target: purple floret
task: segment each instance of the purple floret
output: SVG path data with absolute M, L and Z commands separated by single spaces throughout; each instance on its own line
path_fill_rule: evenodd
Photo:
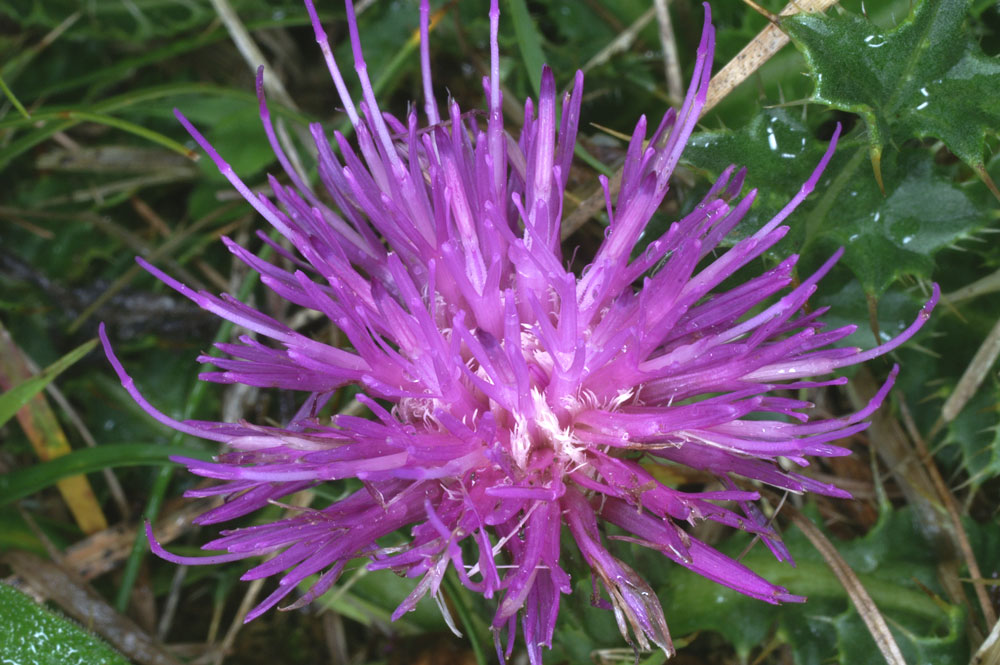
M 316 37 L 356 136 L 354 143 L 335 131 L 332 145 L 319 125 L 313 125 L 322 195 L 301 180 L 277 141 L 258 72 L 257 86 L 264 129 L 290 185 L 270 177 L 271 198 L 251 191 L 183 114 L 176 116 L 228 180 L 295 250 L 264 238 L 280 259 L 270 263 L 226 238 L 225 245 L 283 299 L 324 315 L 347 342 L 341 349 L 312 338 L 230 296 L 196 292 L 140 259 L 142 267 L 192 301 L 247 331 L 236 342 L 218 345 L 225 358 L 200 357 L 215 368 L 202 379 L 302 392 L 300 412 L 283 427 L 173 420 L 147 402 L 113 354 L 102 327 L 104 347 L 127 392 L 155 419 L 182 432 L 225 444 L 214 462 L 178 458 L 192 473 L 222 482 L 188 496 L 225 495 L 226 502 L 199 517 L 199 524 L 216 524 L 239 518 L 295 492 L 342 479 L 359 479 L 362 488 L 322 509 L 306 509 L 273 523 L 230 530 L 203 547 L 225 553 L 201 558 L 171 555 L 148 534 L 157 555 L 180 564 L 210 564 L 270 555 L 242 579 L 280 576 L 277 589 L 246 616 L 251 621 L 306 584 L 308 590 L 282 609 L 301 607 L 332 587 L 353 559 L 420 580 L 392 617 L 401 617 L 426 595 L 434 597 L 450 622 L 439 588 L 449 568 L 472 591 L 498 600 L 493 625 L 499 657 L 510 657 L 520 631 L 532 664 L 541 663 L 541 645 L 550 646 L 562 596 L 573 590 L 559 543 L 566 532 L 593 573 L 596 603 L 613 610 L 623 636 L 638 647 L 674 651 L 661 606 L 647 582 L 608 549 L 604 525 L 709 579 L 769 603 L 803 601 L 692 536 L 689 527 L 707 519 L 758 535 L 780 561 L 792 560 L 779 535 L 756 505 L 755 482 L 791 492 L 847 497 L 847 492 L 786 468 L 849 452 L 835 442 L 863 430 L 888 394 L 897 369 L 867 407 L 845 418 L 809 420 L 810 404 L 777 391 L 844 384 L 830 373 L 889 352 L 917 333 L 938 300 L 938 287 L 913 324 L 895 338 L 871 350 L 837 346 L 855 327 L 828 329 L 805 304 L 842 252 L 797 284 L 794 255 L 739 286 L 723 285 L 736 271 L 757 260 L 786 234 L 785 218 L 815 189 L 840 134 L 798 193 L 773 219 L 726 250 L 719 245 L 752 205 L 756 189 L 741 197 L 746 171 L 728 168 L 697 207 L 636 254 L 636 246 L 668 191 L 670 179 L 706 99 L 715 37 L 708 10 L 689 90 L 680 111 L 668 110 L 651 135 L 640 117 L 628 147 L 617 198 L 602 176 L 610 225 L 592 261 L 578 276 L 569 270 L 560 243 L 562 208 L 580 117 L 583 77 L 579 72 L 560 101 L 551 69 L 543 69 L 538 107 L 528 100 L 519 138 L 504 130 L 501 109 L 497 0 L 490 2 L 491 69 L 484 81 L 486 119 L 434 98 L 428 46 L 429 5 L 421 2 L 420 25 L 425 125 L 413 110 L 402 120 L 380 110 L 367 74 L 352 3 L 346 7 L 355 68 L 363 93 L 358 105 L 351 99 L 311 0 L 305 0 Z M 656 465 L 679 464 L 712 474 L 721 490 L 682 492 L 656 479 Z M 317 417 L 335 391 L 354 384 L 370 416 Z M 407 544 L 386 548 L 384 538 L 401 531 Z

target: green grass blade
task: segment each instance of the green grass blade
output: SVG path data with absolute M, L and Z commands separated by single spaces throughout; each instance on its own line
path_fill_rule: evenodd
M 18 116 L 0 121 L 0 130 L 31 127 L 43 121 L 66 120 L 68 114 L 76 111 L 103 114 L 108 114 L 129 107 L 137 107 L 147 102 L 172 97 L 189 95 L 204 96 L 220 96 L 243 100 L 256 107 L 257 101 L 255 94 L 244 90 L 238 90 L 202 83 L 169 83 L 134 90 L 95 102 L 81 111 L 78 105 L 53 104 L 34 112 L 30 121 Z M 289 109 L 282 105 L 275 103 L 272 107 L 272 113 L 302 124 L 307 124 L 313 120 L 310 116 Z
M 90 122 L 116 128 L 128 132 L 169 149 L 193 160 L 198 160 L 198 154 L 167 136 L 123 119 L 105 114 L 74 110 L 58 112 L 58 117 L 63 121 L 48 123 L 40 129 L 13 142 L 0 152 L 0 169 L 4 168 L 11 160 L 59 132 L 64 131 L 81 122 Z M 37 116 L 33 119 L 37 122 L 41 120 Z
M 0 76 L 0 89 L 24 118 L 28 120 L 32 119 L 30 115 L 4 80 L 2 76 Z
M 187 447 L 152 444 L 109 444 L 90 448 L 84 448 L 50 461 L 9 473 L 0 475 L 0 507 L 50 486 L 65 477 L 94 472 L 113 467 L 157 465 L 171 465 L 170 456 L 183 456 L 206 460 L 211 458 L 210 454 L 204 451 Z
M 144 533 L 140 530 L 136 535 L 132 549 L 124 567 L 115 602 L 116 609 L 122 613 L 126 610 L 144 557 L 148 549 L 148 543 Z M 166 494 L 172 475 L 173 467 L 164 467 L 157 472 L 143 515 L 145 520 L 153 523 L 158 515 Z M 184 408 L 184 418 L 191 418 L 206 394 L 208 382 L 198 380 L 190 392 Z M 232 322 L 224 320 L 216 335 L 208 355 L 220 355 L 216 344 L 228 340 L 234 327 Z M 251 273 L 242 283 L 237 293 L 237 299 L 244 301 L 259 281 L 259 273 Z M 187 435 L 176 431 L 171 439 L 171 446 L 179 445 Z M 267 260 L 273 252 L 270 246 L 265 246 L 259 254 L 261 260 Z M 277 237 L 276 231 L 272 231 L 270 235 L 272 239 Z
M 465 600 L 466 589 L 461 585 L 453 571 L 449 571 L 443 578 L 443 584 L 461 624 L 465 631 L 466 637 L 472 649 L 477 665 L 486 665 L 490 662 L 482 642 L 481 630 L 476 621 Z
M 203 33 L 191 38 L 173 40 L 162 47 L 130 57 L 117 60 L 109 65 L 72 78 L 62 78 L 40 82 L 41 87 L 28 89 L 31 94 L 42 99 L 94 84 L 99 86 L 116 85 L 139 68 L 169 60 L 230 38 L 228 33 L 220 27 L 208 33 Z M 297 27 L 310 25 L 307 16 L 293 15 L 277 19 L 248 22 L 247 27 L 251 32 L 264 29 Z M 93 95 L 92 89 L 87 95 Z
M 199 84 L 168 84 L 131 92 L 95 103 L 86 110 L 72 108 L 50 107 L 34 113 L 29 120 L 21 117 L 0 121 L 0 130 L 20 128 L 35 128 L 0 149 L 0 171 L 15 158 L 58 133 L 65 131 L 82 122 L 93 122 L 123 130 L 165 147 L 196 161 L 199 155 L 171 138 L 142 126 L 109 114 L 120 109 L 167 97 L 191 94 L 202 95 L 215 95 L 246 99 L 249 103 L 256 104 L 256 98 L 246 92 Z M 274 114 L 305 124 L 311 121 L 309 117 L 276 104 L 271 107 Z
M 541 37 L 534 22 L 530 17 L 525 0 L 509 0 L 510 13 L 513 21 L 520 52 L 533 87 L 533 92 L 536 98 L 540 91 L 542 68 L 546 60 L 542 47 Z
M 19 383 L 0 395 L 0 427 L 7 423 L 29 400 L 44 389 L 55 377 L 78 361 L 95 347 L 97 340 L 93 339 L 71 351 L 34 376 Z

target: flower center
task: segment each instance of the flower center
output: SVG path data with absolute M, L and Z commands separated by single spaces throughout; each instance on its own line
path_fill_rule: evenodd
M 585 462 L 584 445 L 575 435 L 572 427 L 562 427 L 556 414 L 551 408 L 543 393 L 538 388 L 531 388 L 531 409 L 525 413 L 513 413 L 515 423 L 510 438 L 510 453 L 520 469 L 526 469 L 532 450 L 550 448 L 557 459 L 565 463 L 581 464 Z

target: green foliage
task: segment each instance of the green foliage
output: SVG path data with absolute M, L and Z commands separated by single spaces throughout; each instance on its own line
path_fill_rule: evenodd
M 186 270 L 211 291 L 223 289 L 212 273 L 280 319 L 293 314 L 235 268 L 216 240 L 222 232 L 246 241 L 259 226 L 207 159 L 190 160 L 194 144 L 173 119 L 174 106 L 189 116 L 253 189 L 276 164 L 260 127 L 250 72 L 208 0 L 0 1 L 0 17 L 12 27 L 0 34 L 0 170 L 0 314 L 31 356 L 48 365 L 91 337 L 94 320 L 107 320 L 122 359 L 152 403 L 173 417 L 218 417 L 223 390 L 195 383 L 193 359 L 219 329 L 215 318 L 201 319 L 132 264 L 139 253 L 176 275 Z M 867 3 L 871 21 L 860 16 L 861 0 L 843 0 L 845 11 L 782 20 L 800 50 L 787 47 L 708 115 L 684 156 L 697 181 L 676 180 L 662 215 L 667 220 L 730 163 L 746 165 L 758 200 L 737 233 L 750 233 L 792 198 L 826 150 L 834 122 L 843 122 L 846 133 L 815 191 L 788 221 L 792 231 L 776 251 L 801 253 L 800 278 L 844 245 L 842 265 L 823 282 L 812 306 L 830 305 L 829 325 L 860 324 L 850 343 L 873 346 L 872 315 L 884 340 L 910 323 L 933 280 L 952 291 L 1000 267 L 1000 249 L 988 234 L 999 218 L 996 201 L 969 169 L 981 170 L 1000 121 L 1000 64 L 1000 10 L 990 0 L 890 0 Z M 764 643 L 782 644 L 798 664 L 876 662 L 871 639 L 837 581 L 797 529 L 786 535 L 799 566 L 778 565 L 759 543 L 743 561 L 810 601 L 777 608 L 737 595 L 636 546 L 625 556 L 659 593 L 678 649 L 693 641 L 694 658 L 727 663 L 729 646 L 750 662 Z M 37 494 L 63 476 L 114 468 L 137 515 L 155 519 L 163 504 L 195 482 L 171 471 L 170 454 L 208 455 L 153 421 L 125 394 L 99 354 L 90 354 L 59 377 L 58 383 L 99 443 L 48 465 L 27 465 L 17 428 L 4 429 L 4 460 L 13 470 L 0 479 L 0 548 L 45 549 L 19 508 L 61 549 L 82 534 Z M 944 595 L 936 576 L 937 555 L 920 537 L 909 509 L 888 510 L 864 539 L 834 542 L 885 613 L 909 663 L 968 663 L 964 610 L 927 594 Z M 558 88 L 651 8 L 649 0 L 506 0 L 501 3 L 501 69 L 508 103 L 536 92 L 541 61 L 553 66 Z M 655 123 L 668 104 L 656 20 L 637 33 L 627 48 L 587 70 L 581 134 L 595 160 L 613 170 L 624 148 L 588 123 L 628 133 L 642 112 Z M 307 122 L 346 128 L 299 0 L 229 0 L 281 76 L 301 111 L 270 103 L 296 145 Z M 925 434 L 1000 310 L 995 296 L 940 307 L 919 338 L 893 355 L 904 365 L 896 388 Z M 936 440 L 928 441 L 956 495 L 975 488 L 980 507 L 994 504 L 1000 464 L 1000 388 L 991 375 L 975 397 Z M 388 617 L 416 582 L 353 568 L 321 602 L 347 619 L 351 643 L 443 633 L 447 628 L 430 598 L 391 626 Z M 415 49 L 416 1 L 375 2 L 360 17 L 366 57 L 380 102 L 394 114 L 421 98 Z M 482 3 L 431 1 L 441 18 L 432 31 L 435 85 L 469 109 L 481 101 L 487 25 Z M 564 599 L 552 662 L 633 662 L 610 612 L 590 607 L 587 568 L 566 548 L 576 593 Z M 736 2 L 713 2 L 717 71 L 766 25 L 766 19 Z M 236 581 L 242 564 L 191 569 L 182 597 L 213 597 L 228 618 L 246 586 Z M 489 658 L 489 623 L 496 604 L 448 583 L 444 594 L 462 631 L 477 636 Z M 141 538 L 116 582 L 123 607 L 141 568 L 149 568 L 159 602 L 170 590 L 175 568 L 147 558 Z M 700 2 L 670 2 L 683 73 L 689 74 L 702 20 Z M 316 2 L 353 92 L 357 95 L 340 2 Z M 281 421 L 298 405 L 262 391 L 242 413 L 254 423 Z M 1000 550 L 995 530 L 968 518 L 964 525 L 988 576 Z M 595 186 L 596 163 L 577 159 L 570 179 L 574 196 Z M 76 333 L 68 328 L 85 306 L 117 284 L 123 288 Z M 113 519 L 115 509 L 104 481 L 93 473 L 94 489 Z M 0 586 L 0 624 L 19 602 Z M 144 202 L 161 217 L 166 232 L 135 211 Z M 342 485 L 317 487 L 318 501 L 341 495 Z M 267 636 L 282 646 L 303 638 L 303 632 Z M 125 169 L 108 167 L 111 154 L 132 155 Z M 748 542 L 738 536 L 722 546 L 736 556 Z M 33 604 L 32 621 L 59 620 Z M 884 193 L 868 164 L 875 156 Z M 307 150 L 301 150 L 306 171 L 315 178 Z M 193 555 L 193 541 L 170 547 Z M 813 102 L 802 109 L 787 102 L 806 97 Z M 997 157 L 984 170 L 1000 178 Z M 659 665 L 663 655 L 649 654 L 641 662 Z M 762 0 L 775 13 L 785 0 Z M 277 616 L 315 621 L 297 612 Z
M 52 29 L 65 23 L 70 34 L 97 40 L 117 40 L 140 43 L 145 40 L 168 37 L 196 30 L 216 19 L 216 14 L 210 0 L 192 0 L 185 2 L 170 0 L 131 0 L 127 2 L 112 0 L 93 0 L 83 5 L 73 0 L 52 0 L 42 3 L 26 0 L 6 0 L 0 7 L 0 13 L 22 25 L 35 28 Z M 230 3 L 244 16 L 265 13 L 277 14 L 298 9 L 300 5 L 294 0 L 235 0 Z
M 509 0 L 507 4 L 509 8 L 517 35 L 517 39 L 528 75 L 536 96 L 541 84 L 541 71 L 546 62 L 541 43 L 541 36 L 538 31 L 528 12 L 525 0 Z
M 961 456 L 961 462 L 968 474 L 972 485 L 976 487 L 1000 474 L 1000 388 L 994 379 L 989 379 L 986 385 L 980 389 L 954 421 L 949 424 L 946 443 L 956 446 Z
M 912 137 L 941 139 L 954 154 L 982 174 L 987 133 L 995 135 L 1000 124 L 1000 62 L 984 54 L 966 26 L 969 1 L 949 0 L 923 0 L 915 5 L 909 18 L 887 32 L 861 16 L 801 14 L 782 21 L 782 27 L 805 53 L 816 86 L 812 100 L 834 108 L 860 114 L 867 125 L 873 163 L 876 169 L 884 146 L 888 143 L 899 143 Z
M 791 593 L 807 596 L 807 602 L 775 606 L 747 597 L 665 561 L 654 551 L 631 547 L 630 559 L 641 561 L 663 603 L 666 619 L 676 646 L 681 647 L 709 632 L 717 633 L 735 649 L 739 662 L 750 662 L 772 639 L 791 648 L 796 665 L 823 665 L 830 662 L 867 664 L 883 662 L 869 633 L 838 579 L 800 530 L 791 526 L 783 537 L 795 559 L 795 566 L 778 562 L 763 544 L 756 543 L 740 561 L 766 578 L 787 587 Z M 829 535 L 885 617 L 908 663 L 922 665 L 967 662 L 968 649 L 963 638 L 965 608 L 946 603 L 933 595 L 942 593 L 937 578 L 937 556 L 916 527 L 912 511 L 886 508 L 878 523 L 862 538 L 842 542 Z M 580 602 L 565 609 L 561 616 L 556 655 L 573 662 L 585 662 L 598 652 L 619 646 L 621 639 L 611 613 Z M 750 538 L 738 534 L 721 545 L 720 549 L 735 558 L 745 550 Z M 589 579 L 578 579 L 573 592 L 583 600 L 591 594 Z M 986 535 L 990 530 L 970 524 L 974 534 Z
M 0 474 L 0 507 L 11 502 L 55 484 L 59 480 L 69 476 L 117 467 L 173 464 L 169 458 L 177 456 L 209 460 L 211 456 L 197 449 L 135 443 L 120 443 L 82 449 L 15 473 Z
M 955 181 L 926 149 L 907 147 L 894 154 L 883 167 L 886 193 L 884 197 L 864 163 L 865 149 L 856 132 L 842 139 L 815 192 L 787 222 L 793 230 L 779 248 L 781 255 L 792 249 L 807 255 L 817 251 L 827 255 L 838 246 L 845 247 L 844 263 L 852 270 L 867 292 L 881 295 L 897 279 L 908 276 L 931 279 L 936 267 L 934 257 L 940 250 L 970 236 L 990 220 L 985 203 Z M 737 233 L 749 234 L 780 211 L 806 181 L 829 145 L 815 137 L 807 124 L 781 108 L 761 111 L 748 125 L 740 129 L 698 133 L 693 138 L 684 156 L 691 165 L 716 175 L 731 163 L 747 166 L 748 186 L 759 188 L 756 203 Z
M 750 599 L 677 567 L 671 567 L 667 584 L 659 594 L 668 599 L 664 608 L 673 632 L 680 636 L 702 630 L 718 631 L 731 641 L 742 659 L 765 642 L 776 626 L 778 639 L 791 647 L 798 665 L 830 663 L 881 663 L 873 640 L 836 577 L 798 528 L 789 528 L 784 538 L 796 561 L 795 567 L 780 563 L 759 542 L 741 561 L 768 579 L 787 587 L 791 592 L 809 597 L 804 605 L 790 604 L 774 606 Z M 930 598 L 924 588 L 938 591 L 935 554 L 916 529 L 909 510 L 886 511 L 876 526 L 862 539 L 837 543 L 839 552 L 850 565 L 885 617 L 908 663 L 959 663 L 968 657 L 963 638 L 964 609 Z M 748 540 L 735 537 L 728 547 L 730 555 L 738 555 Z
M 746 125 L 737 130 L 702 131 L 694 134 L 684 152 L 683 159 L 691 166 L 714 178 L 732 163 L 747 168 L 748 178 L 745 190 L 758 189 L 754 206 L 734 232 L 741 237 L 750 235 L 782 209 L 801 187 L 821 159 L 827 148 L 824 142 L 817 140 L 807 126 L 786 109 L 762 110 Z M 805 243 L 805 207 L 801 207 L 790 221 L 793 226 L 792 246 L 797 247 Z M 817 190 L 822 193 L 832 180 L 831 175 L 850 149 L 843 141 L 835 157 L 835 162 L 829 166 Z M 805 205 L 814 206 L 817 197 L 813 196 Z
M 0 583 L 0 622 L 3 626 L 0 636 L 0 655 L 5 663 L 41 665 L 128 665 L 128 661 L 102 641 L 73 622 L 38 605 L 29 597 L 6 584 Z
M 51 365 L 45 368 L 33 376 L 12 387 L 7 391 L 0 395 L 0 426 L 2 426 L 20 410 L 29 400 L 40 392 L 63 371 L 75 363 L 92 350 L 96 345 L 96 340 L 92 340 L 73 350 Z

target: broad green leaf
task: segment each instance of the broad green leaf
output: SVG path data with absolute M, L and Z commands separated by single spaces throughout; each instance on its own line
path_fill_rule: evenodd
M 969 236 L 991 221 L 980 201 L 954 182 L 924 149 L 905 147 L 882 165 L 886 193 L 884 197 L 865 164 L 866 149 L 863 142 L 853 135 L 841 140 L 815 191 L 786 222 L 792 231 L 778 250 L 783 254 L 796 250 L 811 258 L 810 265 L 824 259 L 839 246 L 846 247 L 843 262 L 852 270 L 868 293 L 880 295 L 897 279 L 904 276 L 930 278 L 935 268 L 934 255 L 943 248 Z M 688 163 L 714 175 L 733 162 L 748 167 L 747 188 L 758 187 L 757 200 L 746 219 L 737 229 L 738 236 L 750 233 L 769 219 L 791 199 L 808 177 L 829 145 L 815 138 L 805 124 L 783 109 L 764 110 L 742 129 L 699 133 L 693 137 L 684 155 Z
M 995 135 L 1000 124 L 1000 60 L 986 56 L 965 26 L 968 3 L 957 0 L 923 0 L 916 5 L 908 18 L 892 30 L 884 31 L 867 19 L 851 14 L 799 14 L 782 21 L 782 27 L 806 56 L 816 85 L 813 100 L 835 108 L 860 114 L 868 127 L 872 160 L 876 168 L 884 145 L 914 137 L 940 139 L 956 155 L 983 175 L 987 133 Z
M 749 213 L 733 232 L 733 238 L 750 235 L 783 208 L 807 180 L 829 146 L 816 139 L 803 122 L 785 109 L 762 110 L 746 125 L 739 129 L 697 132 L 691 137 L 683 154 L 683 161 L 713 178 L 733 164 L 747 168 L 747 178 L 744 193 L 754 187 L 758 190 L 755 202 Z M 818 198 L 832 185 L 834 175 L 844 169 L 844 155 L 856 149 L 857 141 L 842 140 L 834 157 L 814 193 L 787 222 L 792 228 L 791 244 L 797 247 L 803 243 L 805 211 L 813 207 Z
M 934 255 L 940 250 L 954 244 L 987 224 L 989 219 L 965 190 L 937 171 L 931 154 L 925 150 L 903 150 L 896 160 L 882 166 L 887 192 L 884 198 L 869 175 L 856 173 L 844 190 L 829 193 L 830 204 L 822 220 L 811 214 L 810 223 L 816 225 L 814 237 L 846 248 L 844 261 L 858 277 L 867 292 L 879 295 L 901 276 L 914 276 L 930 279 L 935 269 Z
M 43 665 L 128 665 L 128 661 L 109 646 L 74 622 L 51 612 L 36 603 L 26 595 L 5 584 L 0 583 L 0 624 L 4 625 L 0 633 L 0 657 L 3 663 Z
M 74 364 L 93 349 L 97 342 L 96 338 L 87 342 L 73 350 L 35 375 L 10 388 L 0 396 L 0 426 L 3 426 L 11 418 L 33 397 L 40 392 L 63 371 Z
M 874 662 L 869 654 L 879 655 L 872 639 L 836 577 L 799 530 L 790 527 L 784 538 L 797 562 L 795 566 L 779 563 L 759 542 L 741 561 L 769 580 L 787 587 L 791 592 L 807 596 L 807 603 L 773 606 L 746 597 L 678 567 L 671 568 L 667 585 L 659 591 L 671 631 L 678 636 L 705 630 L 717 631 L 734 646 L 744 660 L 753 648 L 762 645 L 777 623 L 777 637 L 791 647 L 798 665 L 818 665 L 831 662 L 858 663 Z M 851 542 L 834 541 L 887 620 L 908 664 L 967 662 L 962 608 L 935 601 L 922 587 L 938 590 L 935 555 L 915 529 L 908 509 L 887 513 L 867 535 Z M 731 540 L 727 549 L 729 555 L 738 555 L 747 541 L 742 537 Z

